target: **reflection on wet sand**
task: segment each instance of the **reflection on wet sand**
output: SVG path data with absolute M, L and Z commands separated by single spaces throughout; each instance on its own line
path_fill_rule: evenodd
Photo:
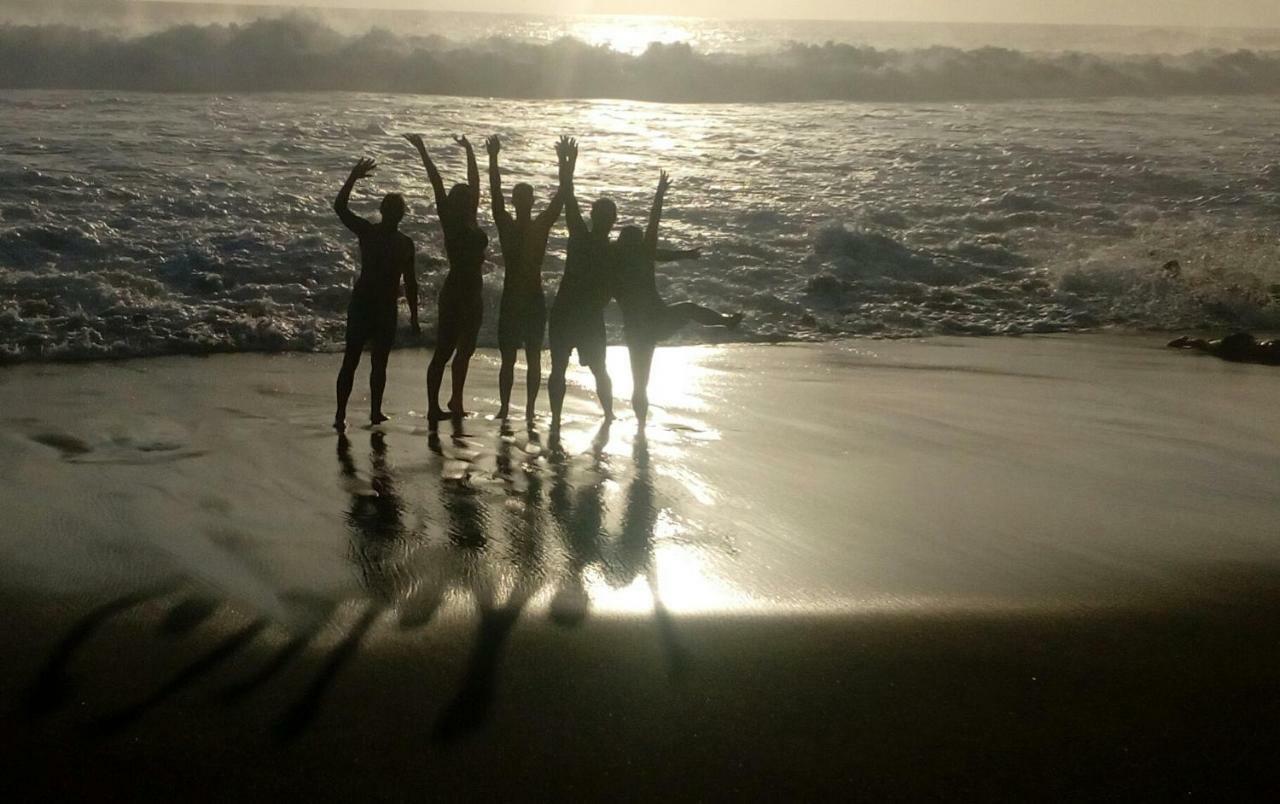
M 135 702 L 90 720 L 91 731 L 103 735 L 120 731 L 216 669 L 229 667 L 238 677 L 217 689 L 214 699 L 226 706 L 235 705 L 293 667 L 303 667 L 307 680 L 275 719 L 276 738 L 295 739 L 315 720 L 332 685 L 387 614 L 401 634 L 425 628 L 445 609 L 473 612 L 472 644 L 457 689 L 437 713 L 431 736 L 445 742 L 484 724 L 495 700 L 505 646 L 522 617 L 539 600 L 538 614 L 567 629 L 581 625 L 591 614 L 594 597 L 615 594 L 645 580 L 656 630 L 675 674 L 686 665 L 675 620 L 660 597 L 654 539 L 666 501 L 654 481 L 648 444 L 638 437 L 629 454 L 609 451 L 611 430 L 605 423 L 591 437 L 590 446 L 577 455 L 555 442 L 546 450 L 536 429 L 516 432 L 504 424 L 487 434 L 488 424 L 457 421 L 449 433 L 432 432 L 424 449 L 419 437 L 373 430 L 368 436 L 367 456 L 347 434 L 337 436 L 337 485 L 346 500 L 342 515 L 347 555 L 361 594 L 336 598 L 307 591 L 285 592 L 281 597 L 296 616 L 288 627 L 214 596 L 188 580 L 119 598 L 87 613 L 55 648 L 30 691 L 27 710 L 33 717 L 51 714 L 73 696 L 67 666 L 108 621 L 147 606 L 165 608 L 156 628 L 157 636 L 187 634 L 223 615 L 235 616 L 240 625 L 220 632 L 201 654 L 149 690 L 139 691 Z M 391 457 L 391 440 L 403 439 L 397 452 L 406 467 L 399 471 Z M 319 635 L 336 629 L 341 635 L 321 649 Z

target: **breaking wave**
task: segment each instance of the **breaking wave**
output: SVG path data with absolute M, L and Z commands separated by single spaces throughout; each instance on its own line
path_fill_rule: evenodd
M 0 88 L 22 88 L 217 92 L 334 90 L 521 98 L 614 98 L 668 102 L 865 101 L 932 101 L 1214 94 L 1273 94 L 1280 90 L 1280 51 L 1207 50 L 1184 54 L 1127 56 L 1078 53 L 1032 53 L 995 47 L 898 50 L 848 44 L 790 44 L 768 53 L 702 53 L 685 44 L 654 43 L 637 56 L 567 38 L 544 44 L 501 38 L 462 43 L 435 36 L 400 36 L 383 29 L 348 35 L 303 14 L 239 24 L 182 25 L 134 36 L 59 24 L 0 25 Z

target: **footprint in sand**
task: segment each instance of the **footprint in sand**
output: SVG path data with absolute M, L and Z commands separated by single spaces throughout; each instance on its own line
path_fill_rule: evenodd
M 71 463 L 124 464 L 164 463 L 202 456 L 207 451 L 190 449 L 182 442 L 164 438 L 138 439 L 128 436 L 117 436 L 108 442 L 95 446 L 83 439 L 67 433 L 47 432 L 30 436 L 33 441 L 57 450 L 63 460 Z

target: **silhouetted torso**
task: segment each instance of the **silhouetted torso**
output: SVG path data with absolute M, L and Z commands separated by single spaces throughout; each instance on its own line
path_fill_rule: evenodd
M 559 309 L 570 305 L 575 309 L 597 314 L 606 307 L 612 294 L 609 277 L 609 266 L 612 255 L 608 239 L 587 234 L 571 235 L 567 245 L 565 268 L 554 306 Z
M 541 270 L 545 257 L 551 226 L 536 219 L 525 221 L 497 219 L 497 225 L 505 266 L 503 289 L 504 297 L 525 298 L 542 293 Z
M 469 226 L 459 221 L 446 224 L 442 219 L 442 226 L 445 236 L 445 247 L 450 269 L 447 280 L 467 286 L 482 284 L 482 267 L 485 260 L 489 239 L 485 232 L 477 226 Z
M 358 237 L 361 263 L 361 269 L 353 288 L 352 303 L 394 308 L 397 306 L 402 278 L 412 268 L 414 244 L 410 238 L 401 232 L 358 218 L 351 227 Z
M 616 252 L 610 262 L 612 270 L 611 285 L 624 317 L 626 324 L 629 328 L 642 324 L 645 317 L 663 305 L 658 292 L 654 260 L 641 253 L 626 254 L 615 248 Z

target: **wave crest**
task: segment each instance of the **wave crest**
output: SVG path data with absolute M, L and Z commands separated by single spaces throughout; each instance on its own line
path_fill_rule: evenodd
M 437 36 L 400 36 L 381 28 L 350 36 L 301 14 L 240 24 L 180 25 L 135 37 L 67 25 L 0 25 L 0 86 L 7 88 L 59 88 L 164 91 L 359 91 L 529 98 L 612 98 L 672 102 L 859 101 L 938 101 L 1195 94 L 1273 94 L 1280 85 L 1280 51 L 1203 51 L 1173 56 L 1122 56 L 1076 53 L 1038 54 L 993 47 L 968 50 L 949 47 L 901 50 L 844 44 L 791 44 L 769 53 L 701 53 L 686 44 L 655 44 L 635 56 L 566 37 L 546 45 L 500 38 L 462 44 Z

